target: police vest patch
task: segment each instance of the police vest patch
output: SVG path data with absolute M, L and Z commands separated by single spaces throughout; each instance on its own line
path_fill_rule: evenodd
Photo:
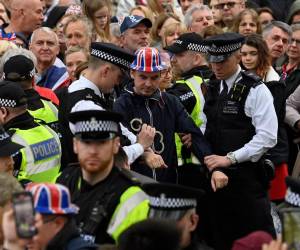
M 34 163 L 35 162 L 41 161 L 54 156 L 60 153 L 60 148 L 57 142 L 54 138 L 51 138 L 51 139 L 38 143 L 31 145 L 30 147 L 32 151 L 34 159 Z

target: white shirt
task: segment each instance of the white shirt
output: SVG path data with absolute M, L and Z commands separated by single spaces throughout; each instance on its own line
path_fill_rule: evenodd
M 128 146 L 124 146 L 123 148 L 126 153 L 128 158 L 129 164 L 133 163 L 136 159 L 144 153 L 144 149 L 142 145 L 139 143 L 137 143 L 137 137 L 125 127 L 120 123 L 121 130 L 123 135 L 129 139 L 132 144 L 132 145 Z M 88 88 L 93 90 L 97 96 L 103 97 L 103 95 L 95 84 L 83 76 L 81 75 L 79 79 L 71 84 L 68 88 L 68 92 L 70 93 Z M 88 110 L 104 110 L 103 108 L 92 101 L 90 100 L 81 100 L 74 105 L 71 110 L 71 114 L 73 112 Z M 73 124 L 69 122 L 70 129 L 73 134 L 75 133 L 75 128 Z
M 252 124 L 255 128 L 256 133 L 251 140 L 247 143 L 241 148 L 233 152 L 236 159 L 239 163 L 247 161 L 257 162 L 267 150 L 275 146 L 277 142 L 277 138 L 278 122 L 275 110 L 273 103 L 273 97 L 269 90 L 265 84 L 261 84 L 254 88 L 251 88 L 245 102 L 245 114 L 252 119 Z M 237 71 L 234 75 L 229 78 L 225 80 L 229 91 L 232 86 L 235 82 L 242 78 L 239 75 L 241 68 L 239 67 Z M 220 91 L 222 91 L 224 85 L 220 84 Z

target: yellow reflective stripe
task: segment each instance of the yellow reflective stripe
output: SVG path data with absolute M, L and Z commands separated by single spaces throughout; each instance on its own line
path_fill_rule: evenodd
M 16 129 L 16 131 L 12 137 L 13 141 L 22 145 L 25 146 L 21 151 L 22 155 L 22 160 L 19 174 L 17 179 L 28 179 L 34 181 L 45 181 L 52 182 L 57 176 L 60 168 L 61 148 L 60 142 L 58 136 L 52 129 L 47 126 L 41 125 L 31 129 L 25 130 Z M 51 157 L 35 162 L 34 156 L 31 147 L 31 145 L 45 141 L 49 140 L 52 139 L 57 143 L 58 149 L 58 153 L 51 156 Z
M 149 205 L 148 196 L 138 187 L 131 187 L 125 191 L 120 198 L 120 202 L 115 211 L 111 219 L 107 229 L 107 233 L 112 236 L 113 240 L 117 240 L 120 234 L 127 228 L 131 225 L 139 221 L 146 219 L 148 215 Z
M 200 117 L 201 107 L 201 103 L 200 96 L 202 92 L 201 88 L 202 80 L 200 77 L 195 76 L 191 78 L 189 78 L 186 82 L 186 83 L 192 91 L 196 99 L 196 104 L 191 114 L 191 116 L 194 121 L 199 128 L 202 123 L 203 122 Z
M 194 76 L 186 80 L 180 80 L 176 81 L 176 83 L 187 84 L 193 93 L 196 99 L 196 103 L 191 114 L 190 115 L 193 120 L 198 127 L 200 127 L 203 122 L 201 118 L 202 111 L 201 108 L 204 105 L 201 102 L 201 97 L 200 97 L 202 94 L 201 85 L 203 82 L 202 78 L 198 76 Z M 177 153 L 178 163 L 179 166 L 183 165 L 182 155 L 181 154 L 182 144 L 181 140 L 177 134 L 175 134 L 176 149 Z M 192 154 L 190 158 L 185 160 L 187 163 L 200 164 L 199 160 Z M 204 97 L 203 100 L 204 102 Z
M 44 107 L 36 110 L 28 110 L 31 115 L 36 119 L 44 121 L 46 123 L 50 123 L 57 122 L 58 120 L 58 110 L 54 104 L 49 101 L 41 100 L 43 104 Z

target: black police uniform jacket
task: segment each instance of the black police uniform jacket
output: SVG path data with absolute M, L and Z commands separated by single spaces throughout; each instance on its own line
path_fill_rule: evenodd
M 221 189 L 216 192 L 211 192 L 207 204 L 207 216 L 209 219 L 207 233 L 208 237 L 213 237 L 207 241 L 214 242 L 214 248 L 223 250 L 230 249 L 232 244 L 235 239 L 240 238 L 256 230 L 264 230 L 274 235 L 274 229 L 272 219 L 270 213 L 270 204 L 267 195 L 266 187 L 263 181 L 262 168 L 258 163 L 248 162 L 244 162 L 230 167 L 223 170 L 229 178 L 228 184 L 225 188 Z M 207 125 L 205 135 L 212 147 L 213 153 L 219 155 L 225 155 L 229 152 L 234 151 L 242 147 L 251 140 L 255 133 L 255 129 L 251 122 L 251 118 L 246 115 L 244 109 L 245 102 L 251 88 L 253 88 L 263 83 L 256 78 L 244 72 L 241 72 L 242 79 L 238 81 L 239 85 L 236 86 L 236 91 L 233 90 L 236 83 L 234 83 L 228 94 L 223 95 L 219 93 L 221 81 L 210 81 L 208 89 L 204 111 L 207 117 Z
M 71 145 L 73 144 L 73 135 L 69 127 L 69 121 L 68 117 L 74 105 L 78 102 L 83 100 L 92 101 L 96 104 L 100 106 L 104 109 L 110 109 L 111 106 L 109 100 L 105 98 L 104 94 L 100 97 L 91 89 L 87 88 L 78 90 L 68 94 L 68 87 L 66 87 L 61 89 L 58 95 L 60 102 L 58 118 L 59 118 L 59 131 L 61 135 L 62 153 L 61 161 L 62 171 L 69 164 L 78 162 L 76 153 L 75 154 Z
M 164 181 L 173 183 L 177 182 L 177 157 L 174 132 L 192 133 L 192 150 L 196 157 L 202 162 L 204 156 L 209 155 L 211 152 L 210 147 L 200 130 L 194 123 L 178 99 L 174 96 L 158 90 L 150 97 L 141 96 L 134 93 L 132 86 L 129 87 L 125 93 L 118 98 L 114 104 L 114 111 L 121 113 L 123 115 L 123 119 L 122 123 L 132 132 L 137 135 L 143 123 L 150 125 L 156 128 L 156 134 L 153 147 L 152 147 L 155 152 L 161 155 L 168 167 L 169 168 L 156 169 L 155 174 L 158 181 Z M 151 169 L 147 166 L 134 166 L 134 164 L 132 169 L 147 176 L 154 177 Z
M 80 208 L 79 213 L 76 217 L 76 223 L 79 227 L 82 235 L 88 240 L 90 240 L 90 236 L 95 236 L 95 243 L 99 244 L 114 243 L 114 241 L 106 231 L 111 218 L 118 204 L 119 204 L 121 195 L 130 187 L 139 185 L 137 179 L 133 177 L 124 169 L 113 167 L 108 176 L 103 180 L 93 185 L 91 185 L 84 180 L 82 176 L 82 172 L 79 164 L 72 164 L 62 172 L 61 176 L 57 179 L 57 183 L 63 184 L 69 188 L 71 195 L 71 201 Z M 91 218 L 92 212 L 96 208 L 99 213 Z

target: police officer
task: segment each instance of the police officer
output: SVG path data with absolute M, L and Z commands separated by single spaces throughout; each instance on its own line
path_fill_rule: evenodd
M 148 218 L 176 221 L 177 225 L 181 232 L 181 236 L 180 249 L 191 250 L 206 250 L 211 249 L 196 236 L 196 230 L 198 225 L 199 219 L 196 209 L 199 200 L 203 198 L 204 191 L 200 189 L 196 189 L 178 185 L 162 183 L 149 183 L 142 186 L 143 190 L 149 195 L 149 204 L 150 206 Z
M 231 245 L 234 240 L 246 235 L 255 230 L 264 230 L 274 235 L 274 228 L 270 212 L 270 205 L 267 193 L 266 179 L 264 173 L 264 168 L 259 162 L 265 152 L 276 145 L 278 124 L 271 93 L 268 89 L 256 75 L 242 71 L 239 65 L 240 57 L 240 49 L 244 39 L 241 35 L 234 33 L 224 33 L 207 39 L 208 49 L 208 60 L 211 64 L 216 79 L 210 81 L 204 111 L 207 117 L 207 123 L 205 135 L 212 146 L 213 155 L 206 156 L 204 162 L 211 171 L 222 170 L 230 179 L 213 175 L 212 180 L 212 187 L 215 192 L 211 192 L 209 207 L 210 211 L 207 216 L 211 219 L 211 232 L 216 249 L 231 249 Z
M 71 112 L 95 109 L 110 109 L 113 101 L 111 94 L 115 85 L 117 85 L 122 77 L 122 71 L 127 69 L 134 58 L 133 55 L 118 47 L 113 44 L 107 43 L 91 43 L 91 55 L 89 60 L 88 67 L 85 71 L 85 74 L 80 76 L 79 80 L 74 82 L 69 86 L 66 98 L 61 99 L 60 116 L 61 133 L 63 134 L 63 138 L 62 142 L 63 146 L 63 150 L 67 150 L 64 155 L 63 162 L 63 166 L 69 163 L 77 162 L 76 156 L 73 151 L 69 146 L 72 141 L 73 136 L 70 130 L 67 115 Z M 122 133 L 129 141 L 132 145 L 123 148 L 124 149 L 131 163 L 145 152 L 143 151 L 148 148 L 153 142 L 153 130 L 148 126 L 144 126 L 143 131 L 138 138 L 135 135 L 131 133 L 121 124 Z
M 126 170 L 115 167 L 114 162 L 114 156 L 118 151 L 120 143 L 118 123 L 121 121 L 121 115 L 117 113 L 106 111 L 90 110 L 92 111 L 79 111 L 70 114 L 70 121 L 75 126 L 74 151 L 78 154 L 79 164 L 73 165 L 63 171 L 62 175 L 59 177 L 58 182 L 65 185 L 70 189 L 72 200 L 80 209 L 79 213 L 76 219 L 77 223 L 81 230 L 82 236 L 86 239 L 98 243 L 110 243 L 117 239 L 121 232 L 133 223 L 146 218 L 148 211 L 148 202 L 147 197 L 143 191 L 136 185 L 135 179 L 130 176 Z
M 12 137 L 12 141 L 25 147 L 21 149 L 21 153 L 15 156 L 14 174 L 20 181 L 25 180 L 29 180 L 35 182 L 54 182 L 59 172 L 61 152 L 60 142 L 57 134 L 51 128 L 46 125 L 41 125 L 35 122 L 34 119 L 27 110 L 27 103 L 26 94 L 19 85 L 19 84 L 7 81 L 2 81 L 0 84 L 0 121 L 3 125 L 5 129 Z
M 0 172 L 5 172 L 11 174 L 13 173 L 13 169 L 14 163 L 12 155 L 19 153 L 20 149 L 24 147 L 23 146 L 19 144 L 12 142 L 11 139 L 10 135 L 2 128 L 4 127 L 0 127 Z
M 9 81 L 15 82 L 19 84 L 23 89 L 26 95 L 27 99 L 27 104 L 28 112 L 38 121 L 48 125 L 58 133 L 58 109 L 51 101 L 40 96 L 38 92 L 33 88 L 34 77 L 35 73 L 35 69 L 34 64 L 32 60 L 28 55 L 29 51 L 24 49 L 20 49 L 10 50 L 3 55 L 2 61 L 4 62 L 3 67 L 4 78 Z
M 176 69 L 180 73 L 180 77 L 171 88 L 166 91 L 178 97 L 197 126 L 201 128 L 202 132 L 204 133 L 206 125 L 206 117 L 203 111 L 205 101 L 204 97 L 206 90 L 205 82 L 211 77 L 212 73 L 207 65 L 206 59 L 203 54 L 206 52 L 206 47 L 203 43 L 203 38 L 198 34 L 193 32 L 191 33 L 185 33 L 178 37 L 172 45 L 166 48 L 169 52 L 173 53 L 173 62 Z M 178 165 L 181 166 L 180 177 L 182 184 L 191 184 L 191 181 L 195 180 L 193 185 L 199 185 L 199 174 L 195 171 L 200 163 L 196 157 L 191 152 L 188 148 L 188 144 L 183 146 L 182 141 L 190 136 L 182 134 L 180 140 L 178 136 L 176 136 L 176 144 L 178 160 Z

